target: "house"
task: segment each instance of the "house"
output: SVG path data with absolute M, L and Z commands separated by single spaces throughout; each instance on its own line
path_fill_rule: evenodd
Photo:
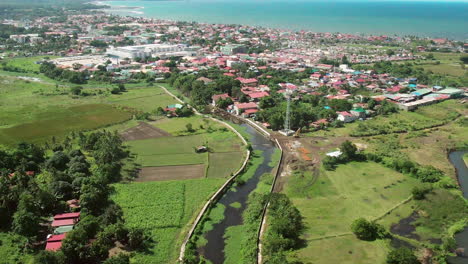
M 362 108 L 356 108 L 350 111 L 350 113 L 354 116 L 358 118 L 364 118 L 366 117 L 366 113 L 364 109 Z
M 255 92 L 248 94 L 248 97 L 250 97 L 250 99 L 254 101 L 258 101 L 260 99 L 264 97 L 269 96 L 269 93 L 267 92 L 262 91 L 260 92 Z
M 79 220 L 80 214 L 80 212 L 77 212 L 73 213 L 69 213 L 59 214 L 54 216 L 53 221 L 51 226 L 54 227 L 67 226 L 76 224 Z
M 246 112 L 248 110 L 257 110 L 258 112 L 258 106 L 257 104 L 253 102 L 248 102 L 250 103 L 239 103 L 234 105 L 234 111 L 236 115 L 240 115 L 245 112 L 247 113 L 245 114 L 252 114 L 252 111 Z
M 215 106 L 217 101 L 221 99 L 223 99 L 223 100 L 231 97 L 226 93 L 222 94 L 220 94 L 214 95 L 212 97 L 212 105 Z
M 51 235 L 47 240 L 46 246 L 45 250 L 50 251 L 59 251 L 62 245 L 62 240 L 65 238 L 66 234 L 67 233 L 62 233 L 64 234 L 55 235 Z
M 247 78 L 238 77 L 237 80 L 239 80 L 243 86 L 253 87 L 257 85 L 258 81 L 258 80 L 254 78 L 250 78 L 246 79 Z
M 357 119 L 357 117 L 348 112 L 344 111 L 342 112 L 337 112 L 338 116 L 337 119 L 345 123 L 353 122 L 353 121 Z

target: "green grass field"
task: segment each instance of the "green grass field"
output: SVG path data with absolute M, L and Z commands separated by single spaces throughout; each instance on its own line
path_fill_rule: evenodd
M 227 177 L 238 169 L 243 160 L 243 154 L 240 139 L 232 132 L 219 130 L 214 132 L 173 137 L 163 137 L 151 139 L 130 141 L 126 143 L 130 148 L 132 152 L 137 153 L 138 157 L 138 162 L 144 166 L 192 165 L 195 164 L 209 164 L 208 177 Z M 202 145 L 209 147 L 210 153 L 196 153 L 195 148 Z M 167 120 L 167 124 L 174 123 L 178 125 L 183 123 L 176 118 Z
M 285 192 L 292 200 L 303 216 L 306 227 L 306 231 L 303 237 L 306 241 L 306 247 L 295 251 L 301 261 L 316 263 L 355 263 L 356 259 L 361 259 L 362 263 L 384 263 L 384 258 L 388 249 L 382 241 L 366 242 L 358 241 L 351 235 L 340 236 L 344 234 L 350 234 L 350 224 L 357 218 L 364 217 L 370 220 L 377 218 L 399 203 L 411 196 L 411 189 L 418 184 L 417 180 L 405 176 L 374 162 L 353 162 L 338 166 L 335 171 L 321 171 L 317 181 L 312 185 L 312 173 L 297 173 L 291 176 L 285 187 Z M 327 239 L 328 236 L 339 236 L 338 238 Z M 342 245 L 342 247 L 336 247 L 331 245 Z M 330 246 L 325 248 L 324 244 Z M 337 254 L 332 254 L 335 250 Z
M 53 59 L 58 57 L 56 56 L 36 56 L 32 57 L 28 57 L 20 58 L 16 57 L 12 59 L 8 59 L 4 60 L 4 61 L 8 67 L 15 67 L 21 70 L 28 72 L 35 73 L 39 73 L 40 64 L 36 64 L 35 62 L 40 61 L 44 59 Z
M 357 124 L 351 130 L 350 135 L 355 136 L 364 136 L 402 132 L 415 131 L 442 125 L 447 123 L 453 120 L 466 111 L 466 107 L 455 100 L 448 100 L 443 102 L 436 104 L 419 108 L 413 112 L 401 111 L 398 113 L 387 116 L 379 116 L 363 122 L 356 122 Z
M 203 204 L 222 184 L 225 180 L 212 178 L 213 179 L 204 179 L 177 181 L 153 182 L 122 184 L 114 184 L 116 191 L 112 198 L 118 204 L 122 207 L 127 225 L 141 227 L 153 238 L 154 243 L 149 252 L 138 252 L 132 259 L 132 263 L 144 264 L 163 263 L 174 263 L 178 255 L 180 246 L 185 234 L 194 218 L 196 214 L 201 208 Z
M 47 81 L 34 81 L 21 79 L 17 76 L 0 73 L 0 106 L 2 110 L 0 114 L 0 144 L 13 144 L 23 140 L 34 142 L 41 142 L 54 136 L 59 138 L 72 131 L 93 129 L 121 122 L 131 118 L 131 114 L 126 111 L 118 110 L 118 108 L 127 107 L 142 111 L 153 111 L 160 107 L 164 107 L 175 102 L 172 98 L 163 93 L 162 89 L 157 87 L 141 87 L 141 83 L 127 86 L 128 91 L 118 95 L 113 95 L 109 92 L 109 88 L 85 87 L 86 91 L 99 90 L 103 93 L 92 96 L 86 96 L 74 97 L 70 95 L 70 87 L 66 85 L 56 85 Z
M 434 60 L 429 60 L 421 62 L 421 66 L 426 70 L 429 70 L 435 73 L 446 74 L 448 75 L 460 77 L 466 74 L 466 70 L 461 67 L 460 63 L 460 59 L 461 53 L 449 53 L 431 52 L 434 56 Z M 420 53 L 417 55 L 427 55 L 430 53 Z M 439 61 L 441 64 L 435 64 L 435 61 Z
M 109 105 L 101 104 L 90 104 L 88 105 L 82 105 L 61 109 L 57 109 L 57 112 L 51 113 L 47 116 L 43 115 L 43 118 L 37 118 L 36 121 L 21 124 L 6 128 L 0 128 L 0 144 L 15 144 L 23 141 L 37 143 L 43 142 L 53 136 L 59 137 L 64 136 L 73 131 L 77 131 L 90 130 L 107 125 L 126 121 L 131 118 L 131 114 L 127 112 L 117 109 Z

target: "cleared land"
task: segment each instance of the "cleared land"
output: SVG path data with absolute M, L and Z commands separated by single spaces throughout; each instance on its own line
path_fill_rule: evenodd
M 139 174 L 138 178 L 135 179 L 136 182 L 161 181 L 172 180 L 177 180 L 196 179 L 205 177 L 205 164 L 200 164 L 198 165 L 172 166 L 152 167 L 146 167 L 142 168 Z M 240 164 L 235 164 L 238 166 Z
M 134 140 L 138 140 L 154 138 L 169 136 L 170 136 L 170 134 L 163 130 L 157 128 L 145 122 L 140 122 L 137 126 L 130 128 L 126 130 L 121 133 L 122 138 L 127 141 Z

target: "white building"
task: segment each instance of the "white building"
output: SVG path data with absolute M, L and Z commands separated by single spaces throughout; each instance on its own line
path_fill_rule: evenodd
M 133 59 L 137 58 L 156 57 L 184 56 L 192 56 L 196 55 L 196 51 L 192 48 L 182 44 L 173 45 L 159 44 L 146 44 L 148 45 L 143 45 L 120 47 L 110 47 L 106 52 L 106 54 L 119 57 L 120 59 L 127 58 Z

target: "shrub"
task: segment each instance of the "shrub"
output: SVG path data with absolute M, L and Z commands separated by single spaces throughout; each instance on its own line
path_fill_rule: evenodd
M 391 264 L 419 264 L 419 262 L 417 258 L 411 250 L 403 247 L 404 248 L 399 248 L 391 251 L 387 256 L 387 258 L 386 263 Z
M 356 237 L 362 240 L 371 241 L 378 239 L 386 238 L 390 235 L 389 234 L 382 225 L 376 223 L 371 221 L 367 221 L 366 219 L 362 218 L 358 218 L 352 223 L 351 228 L 352 232 L 356 235 Z

